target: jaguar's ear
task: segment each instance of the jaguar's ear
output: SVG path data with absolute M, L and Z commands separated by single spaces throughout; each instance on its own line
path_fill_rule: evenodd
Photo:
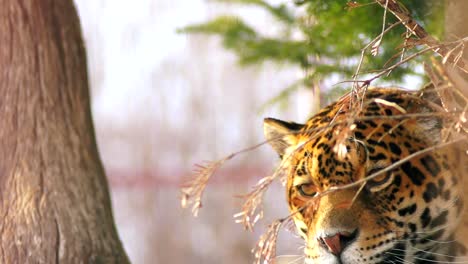
M 270 118 L 264 118 L 264 134 L 268 142 L 279 155 L 281 159 L 286 151 L 288 147 L 292 146 L 297 145 L 298 141 L 298 137 L 297 133 L 304 125 L 291 122 L 287 122 L 276 119 Z

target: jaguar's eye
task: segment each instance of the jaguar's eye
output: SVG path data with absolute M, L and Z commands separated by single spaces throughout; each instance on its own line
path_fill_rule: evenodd
M 305 183 L 307 184 L 302 184 L 297 186 L 297 189 L 302 196 L 313 197 L 317 195 L 317 189 L 314 185 L 310 183 Z
M 371 192 L 377 192 L 385 188 L 391 184 L 393 180 L 393 173 L 391 172 L 383 172 L 378 175 L 367 181 L 366 186 Z M 383 168 L 377 167 L 379 168 L 374 168 L 370 170 L 367 174 L 368 177 L 373 175 L 385 168 Z

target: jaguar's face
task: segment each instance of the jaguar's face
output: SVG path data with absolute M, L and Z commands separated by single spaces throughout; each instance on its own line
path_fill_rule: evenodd
M 365 245 L 375 244 L 381 243 L 381 248 L 392 248 L 391 242 L 396 241 L 395 233 L 386 233 L 385 231 L 391 223 L 386 223 L 380 220 L 377 211 L 371 208 L 369 191 L 362 188 L 359 192 L 360 185 L 349 189 L 332 192 L 320 197 L 324 193 L 335 187 L 345 186 L 365 177 L 367 172 L 366 165 L 366 154 L 360 143 L 350 141 L 345 143 L 346 153 L 342 158 L 333 151 L 333 147 L 323 143 L 326 138 L 317 138 L 317 140 L 304 144 L 302 149 L 298 149 L 294 156 L 298 155 L 303 158 L 297 159 L 291 158 L 291 169 L 287 186 L 288 192 L 288 201 L 291 212 L 298 212 L 292 215 L 299 232 L 306 242 L 305 255 L 310 263 L 339 263 L 338 261 L 346 263 L 366 263 L 367 259 L 363 258 L 364 250 L 371 254 L 373 248 Z M 390 179 L 381 179 L 380 185 L 389 185 Z
M 309 263 L 389 263 L 413 259 L 419 250 L 428 250 L 436 244 L 432 242 L 448 240 L 456 224 L 449 224 L 448 219 L 455 219 L 461 205 L 455 190 L 449 190 L 445 184 L 452 185 L 452 181 L 436 180 L 428 171 L 424 177 L 418 178 L 418 171 L 423 172 L 424 163 L 436 173 L 440 165 L 430 156 L 424 156 L 411 164 L 407 163 L 398 168 L 391 170 L 352 188 L 329 192 L 333 188 L 352 184 L 391 165 L 391 158 L 375 159 L 370 153 L 366 153 L 366 146 L 352 140 L 345 142 L 346 153 L 341 159 L 331 146 L 321 145 L 323 138 L 303 145 L 303 150 L 296 150 L 300 159 L 292 159 L 290 177 L 288 181 L 288 200 L 291 212 L 296 212 L 293 217 L 300 234 L 308 244 L 305 251 Z M 325 196 L 319 197 L 323 193 L 328 192 Z M 420 169 L 415 163 L 421 164 Z M 378 147 L 373 151 L 378 151 Z
M 333 126 L 316 133 L 309 133 L 307 129 L 325 126 L 318 120 L 323 120 L 323 113 L 319 113 L 321 119 L 313 118 L 305 125 L 301 125 L 272 119 L 265 119 L 265 131 L 273 146 L 281 156 L 288 172 L 287 195 L 290 210 L 299 233 L 305 240 L 306 263 L 341 263 L 345 264 L 364 263 L 429 263 L 443 260 L 450 261 L 458 247 L 452 235 L 457 226 L 462 206 L 460 191 L 457 187 L 457 178 L 450 175 L 450 168 L 444 152 L 427 152 L 407 159 L 412 154 L 428 147 L 427 137 L 418 137 L 419 122 L 408 121 L 405 126 L 400 125 L 400 121 L 383 120 L 379 121 L 362 121 L 356 122 L 350 137 L 338 143 L 339 127 Z M 380 171 L 379 175 L 371 179 L 363 180 Z M 355 186 L 339 189 L 354 183 Z

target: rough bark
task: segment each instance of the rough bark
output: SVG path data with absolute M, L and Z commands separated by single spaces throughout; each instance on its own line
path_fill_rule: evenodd
M 446 0 L 445 27 L 445 38 L 449 41 L 468 37 L 468 1 L 458 0 Z M 461 154 L 464 158 L 460 165 L 460 173 L 464 179 L 464 195 L 465 193 L 464 201 L 465 207 L 461 229 L 458 233 L 459 239 L 463 242 L 466 247 L 468 247 L 468 176 L 468 158 L 465 152 Z M 468 97 L 468 74 L 453 68 L 449 70 L 450 76 L 459 90 L 463 92 L 466 97 Z M 468 42 L 465 42 L 465 46 L 463 54 L 463 59 L 468 60 Z
M 468 37 L 468 17 L 466 16 L 468 9 L 468 1 L 452 0 L 446 0 L 446 2 L 445 30 L 446 40 L 456 40 L 461 38 Z M 465 51 L 464 58 L 468 58 L 468 45 L 465 45 Z
M 453 41 L 458 40 L 464 38 L 468 38 L 468 18 L 467 14 L 468 10 L 468 1 L 458 0 L 446 0 L 445 21 L 445 41 Z M 461 82 L 460 85 L 464 88 L 460 88 L 465 94 L 465 96 L 468 96 L 468 78 L 468 74 L 465 73 L 457 69 L 452 71 L 457 81 Z M 465 41 L 465 45 L 462 56 L 463 60 L 468 61 L 468 41 Z
M 106 179 L 97 150 L 90 110 L 85 52 L 77 15 L 72 0 L 0 0 L 0 256 L 0 263 L 129 263 L 115 229 Z

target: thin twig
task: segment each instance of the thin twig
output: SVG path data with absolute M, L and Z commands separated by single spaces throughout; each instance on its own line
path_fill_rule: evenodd
M 382 25 L 382 34 L 381 32 L 380 37 L 372 46 L 371 53 L 373 56 L 377 56 L 378 55 L 378 51 L 382 40 L 384 35 L 383 33 L 385 32 L 386 17 L 387 15 L 387 8 L 388 0 L 386 0 L 386 4 L 384 8 L 384 11 Z
M 380 72 L 369 79 L 365 80 L 359 80 L 353 79 L 355 80 L 349 80 L 341 81 L 335 84 L 335 85 L 349 82 L 356 83 L 362 83 L 362 86 L 369 86 L 374 80 L 379 78 L 398 67 L 403 64 L 421 55 L 422 54 L 432 50 L 436 47 L 432 46 L 423 49 L 413 54 L 398 62 L 391 66 L 384 69 L 380 70 Z
M 433 37 L 427 33 L 427 31 L 412 18 L 407 10 L 402 7 L 401 3 L 395 0 L 374 0 L 383 7 L 387 9 L 396 17 L 400 20 L 411 33 L 423 41 L 426 46 L 430 47 L 435 52 L 455 65 L 468 74 L 468 63 L 462 58 L 458 58 L 451 56 L 446 56 L 450 51 L 443 45 Z
M 360 72 L 364 58 L 365 53 L 369 48 L 370 47 L 374 45 L 378 40 L 382 38 L 384 34 L 385 34 L 392 29 L 397 26 L 403 23 L 401 22 L 403 21 L 399 21 L 394 23 L 388 27 L 380 34 L 376 37 L 363 48 L 361 49 L 361 53 L 360 57 L 356 70 L 355 74 L 353 76 L 353 80 L 356 80 L 360 73 Z M 353 86 L 353 89 L 358 88 Z

